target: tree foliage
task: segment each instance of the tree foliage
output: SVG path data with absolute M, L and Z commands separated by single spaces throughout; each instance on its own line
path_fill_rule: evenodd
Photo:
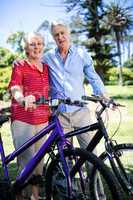
M 116 53 L 113 53 L 112 50 L 114 46 L 112 45 L 107 36 L 108 35 L 110 30 L 108 28 L 105 24 L 103 19 L 105 14 L 104 11 L 102 0 L 95 0 L 97 1 L 89 0 L 82 1 L 80 0 L 78 2 L 74 0 L 67 0 L 69 11 L 74 7 L 79 10 L 78 11 L 81 18 L 83 22 L 82 24 L 82 28 L 81 30 L 80 28 L 80 33 L 82 29 L 82 32 L 86 35 L 86 40 L 82 43 L 91 53 L 92 57 L 94 61 L 94 65 L 97 71 L 104 80 L 104 75 L 108 69 L 109 68 L 113 65 L 115 65 L 113 57 L 116 56 Z
M 130 68 L 132 71 L 133 73 L 133 56 L 132 58 L 127 60 L 124 64 L 123 66 L 127 68 Z
M 76 12 L 78 12 L 83 21 L 82 33 L 86 34 L 87 38 L 87 40 L 83 43 L 89 51 L 91 51 L 95 66 L 96 69 L 102 77 L 108 70 L 108 69 L 116 64 L 115 59 L 116 56 L 120 56 L 121 54 L 120 48 L 121 36 L 127 33 L 129 33 L 129 31 L 133 26 L 133 16 L 131 12 L 132 8 L 133 7 L 124 6 L 124 8 L 122 4 L 110 3 L 108 3 L 108 7 L 103 0 L 78 0 L 80 1 L 74 0 L 66 0 L 65 2 L 67 3 L 68 7 L 67 9 L 70 13 L 74 8 Z M 116 44 L 111 41 L 117 41 L 117 50 L 115 45 Z M 121 69 L 123 68 L 118 68 Z
M 3 95 L 8 93 L 7 90 L 9 82 L 11 75 L 12 67 L 11 66 L 7 66 L 9 67 L 0 68 L 0 99 L 2 99 Z
M 3 94 L 5 94 L 7 91 L 8 84 L 10 79 L 12 66 L 14 60 L 17 59 L 17 54 L 13 53 L 8 49 L 0 47 L 0 98 L 2 98 Z
M 22 40 L 25 33 L 21 31 L 22 32 L 19 31 L 14 33 L 13 33 L 8 37 L 7 42 L 7 43 L 11 44 L 11 45 L 15 52 L 22 53 L 23 51 Z
M 133 26 L 133 16 L 132 11 L 133 13 L 133 8 L 131 5 L 130 7 L 128 6 L 123 5 L 119 2 L 113 2 L 106 6 L 106 13 L 105 11 L 106 17 L 106 23 L 108 27 L 110 27 L 112 33 L 115 37 L 116 42 L 117 46 L 117 50 L 119 58 L 119 84 L 122 85 L 123 85 L 123 76 L 122 69 L 121 64 L 122 66 L 121 57 L 121 42 L 126 35 L 132 30 Z
M 13 53 L 8 49 L 0 47 L 0 68 L 5 68 L 3 67 L 11 66 L 14 60 L 15 58 L 16 60 L 17 55 Z
M 114 67 L 114 68 L 109 69 L 107 73 L 108 79 L 108 84 L 117 84 L 117 81 L 119 76 L 119 72 L 118 68 Z M 124 85 L 129 85 L 131 84 L 132 86 L 133 82 L 133 71 L 131 71 L 131 69 L 124 67 L 123 68 L 123 77 Z

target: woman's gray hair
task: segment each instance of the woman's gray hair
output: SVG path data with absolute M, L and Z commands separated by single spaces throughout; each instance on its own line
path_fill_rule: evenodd
M 70 29 L 66 22 L 60 20 L 58 21 L 54 21 L 52 22 L 50 27 L 51 33 L 53 36 L 53 31 L 54 27 L 60 25 L 58 26 L 62 26 L 65 27 L 68 31 L 70 34 Z
M 43 35 L 38 32 L 30 32 L 25 34 L 24 35 L 21 43 L 23 48 L 24 48 L 24 50 L 27 45 L 30 39 L 31 38 L 36 37 L 40 37 L 42 40 L 44 44 L 44 37 L 42 36 Z

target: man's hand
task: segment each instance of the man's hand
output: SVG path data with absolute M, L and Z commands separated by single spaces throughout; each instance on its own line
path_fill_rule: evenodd
M 109 103 L 109 106 L 108 106 L 111 110 L 115 111 L 117 107 L 113 102 L 113 98 L 112 100 L 110 96 L 109 98 L 106 94 L 106 96 L 103 95 L 101 96 L 103 100 L 103 104 L 104 102 L 107 106 Z

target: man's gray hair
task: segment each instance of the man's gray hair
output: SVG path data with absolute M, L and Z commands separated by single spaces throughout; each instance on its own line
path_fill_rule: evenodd
M 51 27 L 50 25 L 51 29 L 50 27 L 51 33 L 53 36 L 53 28 L 58 25 L 65 27 L 70 33 L 70 29 L 68 25 L 65 21 L 61 20 L 57 20 L 59 21 L 55 21 L 51 22 Z

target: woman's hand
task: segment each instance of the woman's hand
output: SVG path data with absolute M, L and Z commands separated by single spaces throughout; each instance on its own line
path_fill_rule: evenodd
M 12 95 L 19 104 L 25 107 L 26 112 L 28 109 L 32 111 L 32 110 L 36 108 L 35 101 L 36 101 L 35 96 L 31 95 L 26 96 L 24 97 L 22 89 L 20 86 L 14 85 L 16 86 L 11 87 L 11 93 Z
M 24 99 L 24 106 L 26 111 L 29 109 L 31 111 L 36 108 L 35 100 L 36 102 L 35 96 L 31 95 L 27 95 L 29 96 L 25 96 Z

